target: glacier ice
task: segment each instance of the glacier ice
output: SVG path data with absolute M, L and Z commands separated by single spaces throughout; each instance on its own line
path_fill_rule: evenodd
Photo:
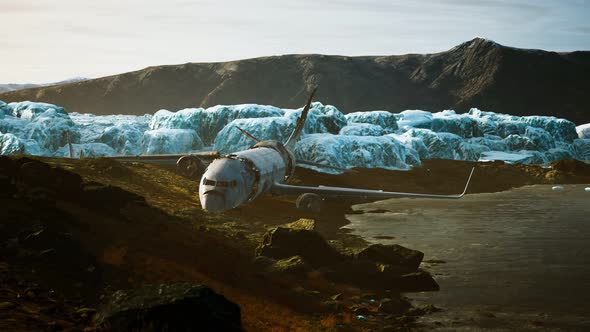
M 342 136 L 330 134 L 311 134 L 304 137 L 296 146 L 296 155 L 298 159 L 306 160 L 315 162 L 344 168 L 355 167 L 379 167 L 399 169 L 408 169 L 412 166 L 416 166 L 420 165 L 420 161 L 415 151 L 405 148 L 402 143 L 389 136 Z
M 142 144 L 143 148 L 143 154 L 173 154 L 196 151 L 203 148 L 203 143 L 196 131 L 189 129 L 168 129 L 162 128 L 160 129 L 146 131 L 143 136 Z
M 408 110 L 398 113 L 382 111 L 353 112 L 345 115 L 333 106 L 315 102 L 311 105 L 302 140 L 295 147 L 297 158 L 343 167 L 382 167 L 396 169 L 406 169 L 418 165 L 425 159 L 486 160 L 501 160 L 516 163 L 545 164 L 552 161 L 573 158 L 590 161 L 590 140 L 587 133 L 590 129 L 590 124 L 577 127 L 570 121 L 547 116 L 518 116 L 482 111 L 473 107 L 468 113 L 458 114 L 451 110 L 433 113 L 420 110 Z M 255 142 L 241 133 L 236 127 L 242 128 L 259 139 L 276 139 L 284 142 L 289 137 L 303 109 L 282 109 L 277 107 L 252 104 L 234 105 L 220 105 L 207 108 L 187 108 L 175 112 L 163 110 L 141 116 L 123 115 L 98 116 L 90 114 L 68 113 L 60 106 L 45 103 L 29 102 L 4 103 L 0 101 L 0 154 L 25 154 L 64 157 L 70 157 L 65 133 L 69 133 L 76 157 L 81 151 L 88 157 L 120 155 L 182 153 L 214 148 L 225 154 L 251 147 Z
M 80 156 L 80 152 L 83 152 L 83 157 L 93 158 L 117 155 L 116 151 L 108 145 L 101 143 L 87 143 L 83 144 L 72 144 L 73 156 L 74 158 L 78 158 Z M 64 157 L 71 158 L 70 153 L 69 146 L 65 146 L 61 147 L 55 152 L 54 156 L 59 157 Z
M 67 115 L 63 107 L 57 106 L 52 104 L 37 102 L 24 101 L 22 102 L 14 102 L 7 105 L 12 109 L 12 115 L 19 118 L 28 120 L 32 120 L 41 115 L 42 115 L 51 110 L 58 114 Z
M 576 127 L 576 130 L 579 138 L 584 139 L 590 139 L 590 123 L 586 124 L 584 124 Z M 1 104 L 0 106 L 1 108 Z
M 385 111 L 368 111 L 364 112 L 357 112 L 346 114 L 345 117 L 348 123 L 361 123 L 374 125 L 382 127 L 384 131 L 387 134 L 395 132 L 398 128 L 397 120 L 395 114 Z
M 407 110 L 398 114 L 397 119 L 398 126 L 401 128 L 429 128 L 433 118 L 433 114 L 429 112 L 420 110 Z
M 10 133 L 0 134 L 0 154 L 5 155 L 22 154 L 26 151 L 23 143 L 19 138 L 14 135 Z
M 383 136 L 386 132 L 382 126 L 366 123 L 350 123 L 341 129 L 340 130 L 339 135 L 362 136 Z
M 590 160 L 590 139 L 575 139 L 573 145 L 573 154 L 577 159 L 582 160 L 586 160 L 586 161 Z
M 149 126 L 151 130 L 155 130 L 163 128 L 172 129 L 188 129 L 195 130 L 204 143 L 208 145 L 213 142 L 218 132 L 234 119 L 273 117 L 283 116 L 285 112 L 281 109 L 273 106 L 263 106 L 252 104 L 244 104 L 242 105 L 219 105 L 207 109 L 199 108 L 190 108 L 181 110 L 177 112 L 171 112 L 167 110 L 161 110 L 155 113 L 151 121 Z
M 98 139 L 101 142 L 111 147 L 121 155 L 137 155 L 141 154 L 141 145 L 144 134 L 145 133 L 138 128 L 128 123 L 120 123 L 104 128 Z
M 280 116 L 282 117 L 270 117 L 247 119 L 238 119 L 233 121 L 227 125 L 218 133 L 213 145 L 216 150 L 226 153 L 243 150 L 253 146 L 255 142 L 241 133 L 236 127 L 243 129 L 259 140 L 275 139 L 280 141 L 285 142 L 295 127 L 295 120 L 292 118 Z

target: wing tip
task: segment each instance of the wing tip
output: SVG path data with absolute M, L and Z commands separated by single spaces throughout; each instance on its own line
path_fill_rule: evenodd
M 459 198 L 463 197 L 466 193 L 470 184 L 470 182 L 472 178 L 475 168 L 476 167 L 472 167 L 471 171 L 466 183 L 464 190 L 459 196 Z

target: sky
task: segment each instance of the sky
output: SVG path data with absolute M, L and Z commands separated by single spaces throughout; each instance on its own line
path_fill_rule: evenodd
M 135 70 L 155 65 L 234 60 L 262 56 L 299 53 L 312 53 L 350 55 L 382 55 L 441 52 L 477 36 L 488 38 L 504 45 L 525 48 L 536 48 L 557 51 L 590 50 L 590 0 L 319 0 L 90 0 L 0 0 L 0 83 L 47 83 L 80 76 L 93 78 Z

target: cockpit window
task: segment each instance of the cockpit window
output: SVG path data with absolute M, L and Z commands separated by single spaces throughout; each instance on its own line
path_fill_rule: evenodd
M 222 187 L 232 187 L 234 183 L 234 181 L 231 182 L 227 181 L 217 181 L 216 184 L 217 186 Z
M 221 187 L 235 187 L 237 186 L 237 182 L 236 180 L 230 181 L 215 181 L 208 179 L 204 178 L 202 184 L 205 185 Z
M 204 185 L 215 186 L 216 184 L 216 182 L 205 178 L 204 177 L 202 185 L 203 184 Z

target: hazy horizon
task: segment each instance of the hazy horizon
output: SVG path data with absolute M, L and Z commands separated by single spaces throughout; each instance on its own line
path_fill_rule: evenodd
M 98 3 L 78 0 L 37 0 L 32 3 L 22 3 L 16 0 L 0 0 L 0 17 L 8 28 L 0 31 L 2 38 L 0 83 L 48 83 L 76 77 L 94 78 L 141 69 L 149 66 L 193 62 L 216 62 L 275 55 L 311 53 L 347 55 L 388 55 L 414 53 L 431 53 L 444 51 L 477 36 L 490 39 L 507 46 L 558 51 L 590 50 L 590 0 L 570 0 L 566 5 L 557 1 L 503 0 L 473 1 L 465 0 L 425 0 L 418 4 L 409 0 L 388 1 L 384 0 L 325 0 L 318 4 L 310 0 L 268 3 L 260 0 L 245 2 L 234 0 L 219 1 L 207 0 L 190 1 L 184 0 L 158 1 L 154 0 L 102 1 Z

